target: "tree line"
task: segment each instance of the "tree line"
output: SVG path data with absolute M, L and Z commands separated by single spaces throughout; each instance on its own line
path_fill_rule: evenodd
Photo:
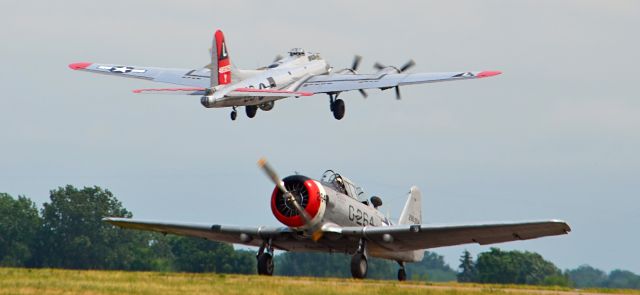
M 459 271 L 457 275 L 457 281 L 463 282 L 544 285 L 568 286 L 580 288 L 611 288 L 640 289 L 640 276 L 629 271 L 616 269 L 608 273 L 587 265 L 582 265 L 575 269 L 569 269 L 562 271 L 551 262 L 544 259 L 541 255 L 532 252 L 510 251 L 503 251 L 497 248 L 492 248 L 487 252 L 480 253 L 475 261 L 468 251 L 464 251 L 460 259 Z
M 231 245 L 202 239 L 123 229 L 102 222 L 102 217 L 133 217 L 131 213 L 116 199 L 110 191 L 96 186 L 79 189 L 70 185 L 50 190 L 50 200 L 39 209 L 33 201 L 23 196 L 13 197 L 5 193 L 0 193 L 0 266 L 37 268 L 42 267 L 76 269 L 145 270 L 152 271 L 202 272 L 254 274 L 256 270 L 255 251 L 235 250 Z M 468 251 L 463 252 L 457 272 L 445 263 L 443 257 L 433 252 L 426 251 L 422 262 L 407 264 L 408 278 L 416 280 L 522 284 L 614 288 L 640 288 L 640 276 L 628 271 L 618 270 L 607 273 L 586 265 L 574 269 L 562 271 L 537 253 L 514 251 L 504 251 L 492 247 L 489 251 L 480 253 L 475 260 Z M 276 274 L 295 276 L 315 276 L 350 277 L 350 256 L 343 254 L 309 253 L 296 253 L 286 252 L 275 256 Z M 369 278 L 395 279 L 398 266 L 395 262 L 370 258 Z

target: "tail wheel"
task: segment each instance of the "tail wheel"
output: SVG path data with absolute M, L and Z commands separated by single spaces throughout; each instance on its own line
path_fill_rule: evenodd
M 368 265 L 366 257 L 363 253 L 357 253 L 352 257 L 351 264 L 351 269 L 352 277 L 358 279 L 362 279 L 366 277 L 367 273 Z
M 254 118 L 257 112 L 258 108 L 258 106 L 254 105 L 249 105 L 245 106 L 245 109 L 247 117 L 252 118 Z
M 262 253 L 258 258 L 258 274 L 261 275 L 265 275 L 269 276 L 273 275 L 274 267 L 273 258 L 271 254 L 267 253 Z
M 339 120 L 343 118 L 345 113 L 345 104 L 343 100 L 341 99 L 337 99 L 332 105 L 332 111 L 335 119 Z
M 230 116 L 231 120 L 235 121 L 237 117 L 237 111 L 233 110 L 230 114 Z

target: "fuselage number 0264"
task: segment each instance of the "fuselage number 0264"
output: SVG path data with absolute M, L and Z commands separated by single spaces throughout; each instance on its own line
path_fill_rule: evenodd
M 348 207 L 349 212 L 348 216 L 349 220 L 354 222 L 359 225 L 364 226 L 374 226 L 374 220 L 373 216 L 369 216 L 365 211 L 364 213 L 361 209 L 357 209 L 350 205 L 349 204 L 349 209 Z

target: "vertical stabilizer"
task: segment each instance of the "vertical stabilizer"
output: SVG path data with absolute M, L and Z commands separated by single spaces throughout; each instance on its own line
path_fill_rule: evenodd
M 399 224 L 403 225 L 404 224 L 422 224 L 422 205 L 421 199 L 422 199 L 420 190 L 416 186 L 412 186 L 404 208 L 400 216 L 399 220 Z M 422 260 L 424 256 L 424 250 L 416 250 L 414 251 L 409 251 L 409 256 L 411 257 L 407 261 L 417 262 Z
M 213 45 L 211 52 L 211 86 L 212 88 L 218 85 L 223 85 L 231 83 L 231 72 L 232 68 L 230 59 L 225 40 L 224 35 L 221 30 L 217 30 L 214 35 Z
M 421 193 L 417 186 L 411 187 L 409 195 L 404 208 L 400 216 L 399 224 L 421 224 L 422 220 L 422 216 L 421 211 L 422 207 L 421 202 Z

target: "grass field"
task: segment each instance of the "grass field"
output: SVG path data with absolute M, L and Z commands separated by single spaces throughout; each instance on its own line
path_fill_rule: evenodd
M 406 282 L 371 280 L 365 280 L 295 277 L 268 277 L 248 275 L 202 274 L 180 273 L 66 270 L 43 269 L 0 268 L 0 294 L 184 294 L 291 294 L 301 295 L 306 294 L 568 294 L 610 294 L 615 293 L 640 295 L 640 291 L 624 290 L 577 290 L 566 288 L 547 288 L 527 286 L 458 284 L 454 283 L 443 283 L 435 284 L 420 282 Z

